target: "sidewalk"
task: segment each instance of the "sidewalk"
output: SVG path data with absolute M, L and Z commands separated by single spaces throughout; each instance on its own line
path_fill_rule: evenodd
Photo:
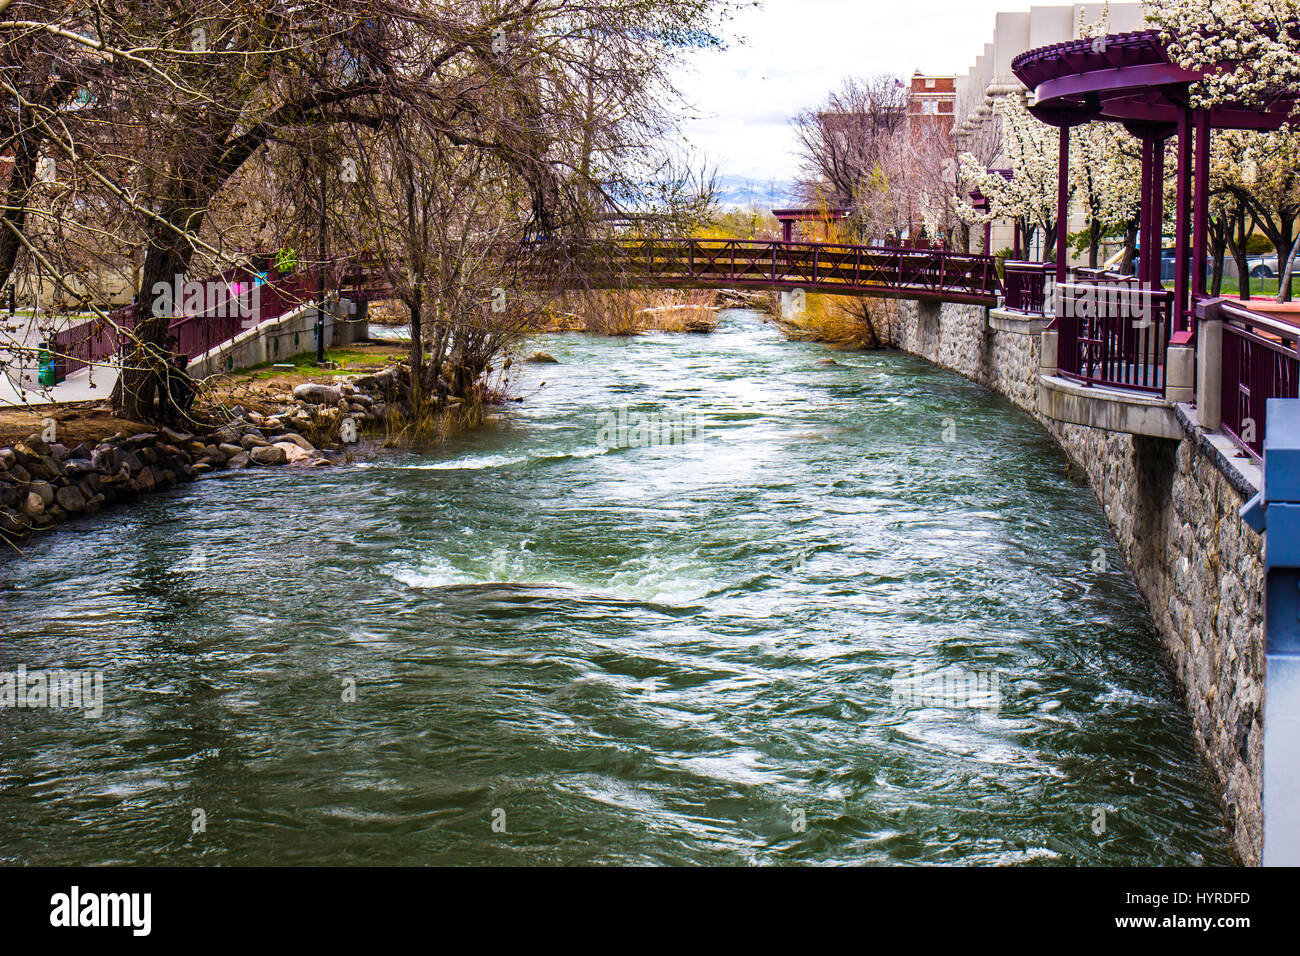
M 0 407 L 76 402 L 104 399 L 110 395 L 118 377 L 117 367 L 102 366 L 79 369 L 61 383 L 49 389 L 40 388 L 37 381 L 38 370 L 35 356 L 30 352 L 16 353 L 12 346 L 27 349 L 37 349 L 48 332 L 37 328 L 33 314 L 19 310 L 13 317 L 0 313 L 0 322 L 23 323 L 20 327 L 9 332 L 0 342 L 0 364 L 5 368 L 0 374 Z M 60 328 L 86 321 L 90 316 L 61 316 L 55 327 Z

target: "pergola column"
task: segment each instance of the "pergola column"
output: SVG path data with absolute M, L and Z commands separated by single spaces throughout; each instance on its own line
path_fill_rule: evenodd
M 1165 139 L 1157 135 L 1153 143 L 1152 184 L 1152 214 L 1150 226 L 1152 235 L 1152 256 L 1150 262 L 1150 288 L 1162 288 L 1161 274 L 1162 270 L 1165 167 Z
M 1151 255 L 1151 236 L 1153 161 L 1153 140 L 1148 136 L 1142 136 L 1140 205 L 1139 210 L 1139 233 L 1140 257 L 1137 276 L 1140 286 L 1149 287 Z
M 1205 271 L 1209 228 L 1209 185 L 1211 150 L 1211 130 L 1209 110 L 1201 109 L 1195 113 L 1196 146 L 1195 169 L 1195 195 L 1193 205 L 1193 232 L 1192 257 L 1195 264 L 1192 273 L 1192 298 L 1204 298 L 1208 294 Z
M 1172 328 L 1175 332 L 1189 328 L 1188 269 L 1188 234 L 1190 215 L 1192 161 L 1191 148 L 1191 110 L 1185 110 L 1180 118 L 1178 128 L 1177 203 L 1176 216 L 1176 246 L 1175 303 Z
M 1056 252 L 1056 281 L 1058 289 L 1065 284 L 1068 278 L 1068 217 L 1070 126 L 1063 124 L 1060 128 L 1058 155 L 1057 247 Z

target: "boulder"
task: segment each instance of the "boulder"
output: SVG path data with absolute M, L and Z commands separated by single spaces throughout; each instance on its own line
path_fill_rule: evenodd
M 26 439 L 26 441 L 16 446 L 20 451 L 32 456 L 46 456 L 50 454 L 50 446 L 37 435 L 32 435 Z
M 220 453 L 226 458 L 231 458 L 244 452 L 243 448 L 240 444 L 234 443 L 221 443 L 217 448 Z
M 311 459 L 312 455 L 307 451 L 297 445 L 290 442 L 280 442 L 270 446 L 273 449 L 279 449 L 283 451 L 285 456 L 285 462 L 289 464 L 293 464 Z
M 250 463 L 249 454 L 241 450 L 230 458 L 226 463 L 227 468 L 233 470 L 241 470 L 247 468 Z
M 121 454 L 114 446 L 101 445 L 92 453 L 91 460 L 97 470 L 103 473 L 114 474 L 120 471 L 123 462 Z
M 21 483 L 26 483 L 31 481 L 33 476 L 20 464 L 13 464 L 8 470 L 8 474 Z
M 190 441 L 194 437 L 191 433 L 174 430 L 168 427 L 162 427 L 159 433 L 168 443 L 175 445 L 180 445 Z
M 242 436 L 240 444 L 242 445 L 243 450 L 250 451 L 256 448 L 263 447 L 267 447 L 270 443 L 260 436 L 255 436 L 250 434 Z
M 56 495 L 57 504 L 70 514 L 75 514 L 85 510 L 87 502 L 85 497 L 79 487 L 75 485 L 71 485 L 59 489 Z
M 34 456 L 28 461 L 27 468 L 32 476 L 39 479 L 52 481 L 62 474 L 62 465 L 54 459 L 48 456 Z
M 298 401 L 316 404 L 335 404 L 344 398 L 343 387 L 336 385 L 325 385 L 317 383 L 304 383 L 294 387 L 293 396 Z
M 14 452 L 11 448 L 0 448 L 0 470 L 6 470 L 12 468 L 17 462 L 17 458 Z
M 54 487 L 45 481 L 38 480 L 32 482 L 28 488 L 29 493 L 35 494 L 41 498 L 43 509 L 48 507 L 54 503 L 56 496 Z
M 248 453 L 251 461 L 259 465 L 268 466 L 276 466 L 286 464 L 287 456 L 283 447 L 279 446 L 264 445 L 252 448 Z
M 272 444 L 278 444 L 288 442 L 307 452 L 312 452 L 316 450 L 314 446 L 305 438 L 295 433 L 288 432 L 272 437 Z
M 132 479 L 131 484 L 132 490 L 138 493 L 150 492 L 156 489 L 157 483 L 151 468 L 142 468 L 136 476 Z
M 543 364 L 558 364 L 558 360 L 548 353 L 542 351 L 538 351 L 528 356 L 525 361 L 532 363 Z
M 33 492 L 29 492 L 20 504 L 20 508 L 23 514 L 31 519 L 44 514 L 46 510 L 46 505 L 40 496 Z
M 225 444 L 237 445 L 242 434 L 236 429 L 230 425 L 225 425 L 213 432 L 210 437 L 212 441 L 220 445 Z
M 66 445 L 59 443 L 53 443 L 48 446 L 49 450 L 47 454 L 58 461 L 64 461 L 71 456 L 71 451 Z

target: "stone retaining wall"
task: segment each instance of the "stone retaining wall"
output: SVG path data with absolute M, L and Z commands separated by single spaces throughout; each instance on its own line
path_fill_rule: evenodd
M 1088 478 L 1149 610 L 1179 682 L 1198 746 L 1216 780 L 1235 845 L 1244 862 L 1259 864 L 1262 847 L 1262 710 L 1264 669 L 1262 540 L 1237 515 L 1251 487 L 1196 426 L 1194 409 L 1178 406 L 1187 434 L 1181 441 L 1134 436 L 1045 420 L 1039 411 L 1040 325 L 1002 321 L 973 306 L 903 303 L 892 333 L 893 344 L 1000 393 L 1039 420 Z

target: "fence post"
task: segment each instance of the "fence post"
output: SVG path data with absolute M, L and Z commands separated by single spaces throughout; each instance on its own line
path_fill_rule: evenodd
M 1221 299 L 1200 300 L 1196 306 L 1196 320 L 1199 326 L 1197 334 L 1197 366 L 1196 399 L 1199 423 L 1206 431 L 1217 431 L 1222 427 L 1223 325 Z

